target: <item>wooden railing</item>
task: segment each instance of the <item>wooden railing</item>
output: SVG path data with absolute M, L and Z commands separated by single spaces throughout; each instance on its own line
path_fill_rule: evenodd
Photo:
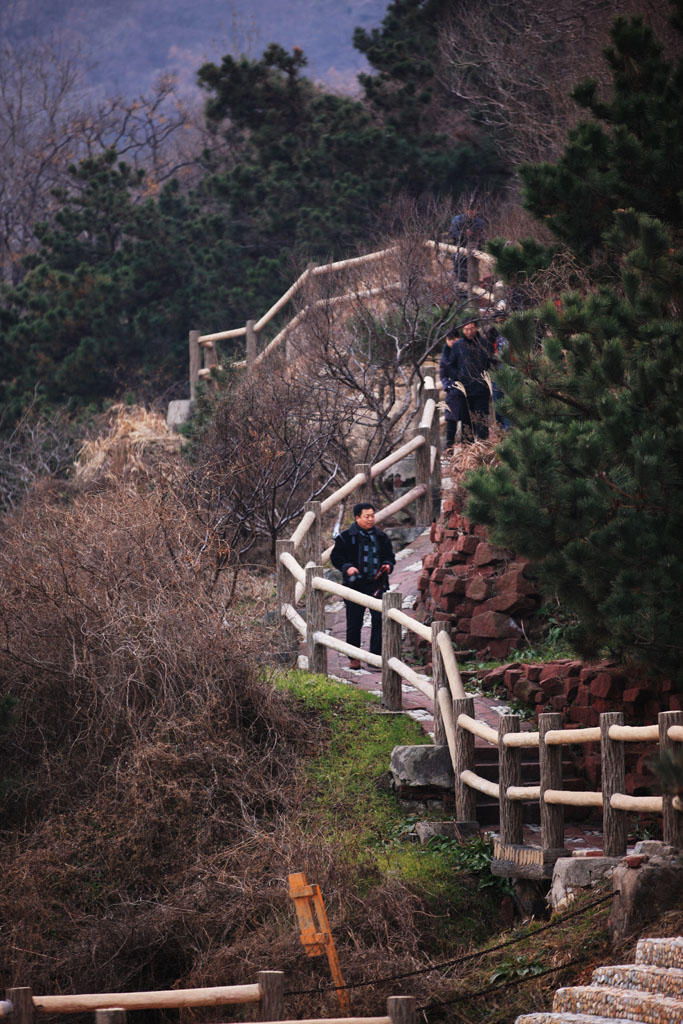
M 657 725 L 626 726 L 622 712 L 601 713 L 599 728 L 563 729 L 561 714 L 547 713 L 539 715 L 537 732 L 522 732 L 520 718 L 515 715 L 502 715 L 497 730 L 474 718 L 474 699 L 467 697 L 454 700 L 455 740 L 455 788 L 456 810 L 459 820 L 476 820 L 476 793 L 481 792 L 498 800 L 500 807 L 500 840 L 498 854 L 502 859 L 516 859 L 509 849 L 523 844 L 522 802 L 537 800 L 540 804 L 542 850 L 561 854 L 564 846 L 564 806 L 602 808 L 603 844 L 605 856 L 618 857 L 626 854 L 629 813 L 663 814 L 663 840 L 678 849 L 683 848 L 683 807 L 677 797 L 666 794 L 659 796 L 636 796 L 625 793 L 625 743 L 650 742 L 660 749 L 683 750 L 683 711 L 660 712 Z M 582 792 L 562 788 L 562 745 L 600 743 L 602 791 Z M 499 755 L 499 780 L 496 784 L 475 773 L 474 741 L 476 736 L 497 747 Z M 540 785 L 522 786 L 522 748 L 538 748 Z
M 203 988 L 156 991 L 46 995 L 35 995 L 29 987 L 14 987 L 6 990 L 6 999 L 0 1003 L 0 1016 L 10 1018 L 11 1024 L 34 1024 L 35 1014 L 52 1013 L 65 1014 L 85 1012 L 95 1012 L 98 1024 L 123 1024 L 127 1010 L 158 1009 L 242 1004 L 259 1004 L 260 1020 L 279 1020 L 283 1016 L 284 1000 L 284 973 L 279 971 L 260 971 L 254 984 L 248 984 Z
M 358 465 L 352 478 L 322 502 L 308 502 L 302 519 L 290 539 L 277 541 L 278 598 L 286 644 L 291 650 L 302 637 L 307 646 L 309 671 L 323 673 L 327 672 L 327 651 L 331 649 L 382 669 L 382 702 L 390 711 L 402 708 L 402 681 L 406 682 L 434 702 L 435 738 L 437 743 L 447 743 L 453 757 L 455 736 L 452 701 L 465 696 L 447 621 L 426 626 L 402 611 L 402 595 L 393 591 L 384 594 L 381 600 L 325 578 L 324 567 L 332 552 L 333 544 L 322 551 L 322 516 L 353 493 L 359 501 L 370 497 L 369 487 L 373 479 L 410 454 L 415 453 L 416 485 L 409 492 L 376 513 L 375 522 L 379 525 L 412 502 L 416 502 L 416 521 L 420 525 L 430 526 L 433 516 L 433 494 L 440 488 L 440 456 L 439 423 L 434 382 L 428 377 L 419 396 L 418 423 L 413 438 L 374 465 Z M 339 597 L 382 613 L 383 655 L 372 654 L 327 634 L 325 627 L 325 595 Z M 402 633 L 404 629 L 432 643 L 433 677 L 431 682 L 401 660 Z M 305 618 L 296 608 L 305 598 Z
M 282 972 L 267 971 L 258 973 L 258 982 L 254 985 L 241 985 L 199 989 L 71 995 L 35 996 L 28 987 L 7 989 L 5 1000 L 0 1000 L 0 1017 L 7 1018 L 11 1024 L 33 1024 L 34 1013 L 61 1013 L 94 1012 L 96 1024 L 125 1024 L 127 1010 L 175 1008 L 259 1003 L 261 1021 L 291 1024 L 283 1020 L 284 1008 L 284 976 Z M 416 1002 L 413 996 L 392 996 L 387 999 L 386 1015 L 373 1017 L 351 1017 L 298 1020 L 295 1024 L 414 1024 L 416 1017 Z
M 270 341 L 262 351 L 258 352 L 258 336 L 280 311 L 314 278 L 352 269 L 358 269 L 378 263 L 390 261 L 400 251 L 397 245 L 355 258 L 318 266 L 309 266 L 280 298 L 258 320 L 250 320 L 243 326 L 206 334 L 190 330 L 189 339 L 190 389 L 193 399 L 198 381 L 211 379 L 212 371 L 220 365 L 216 344 L 221 341 L 245 337 L 246 344 L 246 359 L 232 365 L 250 368 L 258 365 L 279 349 L 286 340 L 316 307 L 341 305 L 367 298 L 372 298 L 402 288 L 401 281 L 391 281 L 375 287 L 366 287 L 319 299 L 301 309 Z M 488 290 L 479 286 L 480 277 L 492 275 L 495 264 L 492 256 L 480 251 L 428 240 L 424 245 L 432 250 L 436 259 L 460 254 L 468 259 L 468 282 L 455 281 L 455 287 L 466 292 L 469 299 L 477 298 L 493 304 L 501 295 L 502 282 L 495 282 Z

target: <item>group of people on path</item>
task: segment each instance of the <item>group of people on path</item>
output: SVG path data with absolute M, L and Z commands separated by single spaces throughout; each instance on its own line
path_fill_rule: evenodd
M 494 325 L 485 335 L 481 333 L 476 319 L 472 318 L 462 323 L 461 332 L 456 328 L 451 329 L 446 338 L 440 361 L 439 374 L 445 395 L 446 449 L 451 448 L 455 441 L 458 425 L 462 424 L 462 440 L 467 441 L 476 438 L 487 438 L 489 431 L 489 403 L 502 395 L 494 382 L 489 383 L 485 375 L 499 360 L 506 341 Z
M 447 335 L 440 361 L 440 377 L 445 396 L 446 445 L 448 449 L 454 445 L 458 424 L 462 424 L 462 439 L 487 438 L 489 430 L 489 402 L 496 397 L 495 384 L 493 393 L 484 374 L 496 364 L 505 341 L 494 326 L 485 335 L 480 332 L 477 320 L 473 318 L 462 323 L 461 329 L 452 328 Z M 353 511 L 354 523 L 336 536 L 331 557 L 332 565 L 340 571 L 344 585 L 362 594 L 379 597 L 389 588 L 389 577 L 395 565 L 395 558 L 390 537 L 375 525 L 375 506 L 368 502 L 355 504 Z M 346 625 L 346 643 L 360 649 L 362 626 L 366 607 L 345 599 Z M 382 613 L 371 609 L 370 653 L 380 655 L 382 648 Z M 352 656 L 349 660 L 349 669 L 361 669 L 361 660 Z

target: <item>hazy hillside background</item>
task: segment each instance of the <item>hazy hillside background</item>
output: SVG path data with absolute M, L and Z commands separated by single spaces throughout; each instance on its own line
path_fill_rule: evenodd
M 0 35 L 12 46 L 57 33 L 81 44 L 85 55 L 97 64 L 88 77 L 105 96 L 117 92 L 136 95 L 146 90 L 162 71 L 176 71 L 186 89 L 192 85 L 197 68 L 207 59 L 216 59 L 226 52 L 246 52 L 254 57 L 275 40 L 288 49 L 299 45 L 310 59 L 310 74 L 337 89 L 355 89 L 357 72 L 368 67 L 362 55 L 352 47 L 351 39 L 354 27 L 370 28 L 380 24 L 389 0 L 268 0 L 201 0 L 200 4 L 179 0 L 49 0 L 2 0 L 0 7 Z

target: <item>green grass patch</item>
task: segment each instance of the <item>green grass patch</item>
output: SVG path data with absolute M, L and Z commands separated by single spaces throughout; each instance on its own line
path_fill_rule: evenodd
M 312 751 L 306 767 L 310 812 L 323 826 L 327 839 L 358 872 L 358 886 L 364 897 L 376 886 L 395 880 L 416 893 L 424 907 L 425 943 L 444 956 L 468 943 L 481 941 L 495 929 L 502 892 L 490 872 L 488 859 L 478 850 L 468 856 L 465 848 L 453 842 L 435 840 L 422 847 L 415 834 L 416 815 L 409 815 L 389 787 L 389 765 L 393 747 L 431 742 L 419 724 L 406 715 L 382 713 L 379 698 L 323 677 L 296 671 L 278 678 L 277 685 L 286 689 L 301 705 L 302 714 L 316 714 L 327 727 L 317 751 Z M 446 815 L 420 814 L 422 820 Z

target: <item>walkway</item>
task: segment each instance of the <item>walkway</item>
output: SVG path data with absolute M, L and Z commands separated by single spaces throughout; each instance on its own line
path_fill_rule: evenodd
M 403 610 L 410 615 L 413 611 L 418 592 L 417 580 L 422 568 L 423 558 L 434 550 L 427 528 L 419 537 L 397 553 L 395 569 L 391 576 L 391 590 L 397 590 L 403 594 Z M 381 697 L 381 670 L 364 666 L 358 670 L 348 669 L 348 658 L 328 648 L 328 675 L 351 685 Z M 434 722 L 433 701 L 404 682 L 402 687 L 404 712 L 419 721 L 427 734 L 433 738 Z M 565 845 L 571 850 L 602 850 L 602 830 L 586 823 L 585 827 L 567 822 L 565 828 Z M 475 717 L 497 730 L 500 716 L 511 712 L 509 706 L 501 699 L 474 695 Z M 345 639 L 345 614 L 343 600 L 327 603 L 327 631 L 340 639 Z M 540 826 L 525 825 L 524 842 L 533 845 L 540 845 Z M 370 617 L 367 613 L 362 633 L 362 648 L 369 650 Z M 486 742 L 477 737 L 474 746 L 489 747 Z M 307 665 L 307 660 L 302 656 L 299 663 Z

